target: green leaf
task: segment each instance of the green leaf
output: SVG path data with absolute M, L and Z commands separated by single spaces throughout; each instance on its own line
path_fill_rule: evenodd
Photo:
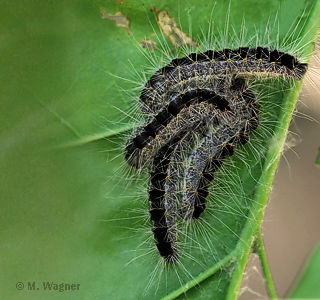
M 1 180 L 1 291 L 4 299 L 150 299 L 164 297 L 173 298 L 185 292 L 189 299 L 235 299 L 253 240 L 261 224 L 271 184 L 301 83 L 284 86 L 283 82 L 266 81 L 259 91 L 266 96 L 261 99 L 262 115 L 268 116 L 265 129 L 259 129 L 253 137 L 251 144 L 239 149 L 243 156 L 238 155 L 227 163 L 219 174 L 215 191 L 226 191 L 218 197 L 212 196 L 211 208 L 204 217 L 206 222 L 193 227 L 183 239 L 186 249 L 182 258 L 183 267 L 170 268 L 158 264 L 158 254 L 155 249 L 147 214 L 146 173 L 137 180 L 124 180 L 128 173 L 122 156 L 123 134 L 133 126 L 130 113 L 136 98 L 126 92 L 133 86 L 120 78 L 130 78 L 130 73 L 140 73 L 149 63 L 137 42 L 145 37 L 159 41 L 153 35 L 161 36 L 152 8 L 165 9 L 176 19 L 185 31 L 192 23 L 192 35 L 197 38 L 205 32 L 210 19 L 215 21 L 212 34 L 218 35 L 224 30 L 229 9 L 229 3 L 218 3 L 214 6 L 206 1 L 155 1 L 151 2 L 123 1 L 55 1 L 21 0 L 0 2 L 1 38 L 0 74 L 1 104 L 0 146 Z M 311 41 L 315 39 L 319 22 L 319 3 L 287 0 L 279 1 L 233 1 L 230 7 L 230 21 L 239 35 L 244 18 L 248 38 L 274 21 L 277 25 L 266 34 L 272 39 L 282 41 L 293 24 L 298 26 L 290 40 L 301 39 L 302 55 L 312 53 Z M 101 9 L 112 14 L 120 11 L 129 18 L 132 36 L 128 36 L 128 30 L 101 16 Z M 55 283 L 80 284 L 79 289 L 62 291 L 44 289 L 43 282 Z M 235 34 L 230 26 L 230 35 Z
M 316 159 L 316 165 L 319 166 L 320 166 L 320 147 L 318 150 L 318 155 Z
M 310 255 L 305 265 L 304 269 L 301 273 L 301 276 L 297 280 L 296 284 L 292 290 L 289 294 L 289 299 L 316 299 L 320 298 L 319 276 L 320 260 L 320 245 L 318 244 Z

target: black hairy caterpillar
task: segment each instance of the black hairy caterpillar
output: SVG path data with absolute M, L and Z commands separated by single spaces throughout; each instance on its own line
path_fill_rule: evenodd
M 306 64 L 300 63 L 292 56 L 279 51 L 261 47 L 253 48 L 241 47 L 235 50 L 227 49 L 216 51 L 210 50 L 200 54 L 192 53 L 185 57 L 172 60 L 171 63 L 157 71 L 148 81 L 145 86 L 140 97 L 140 101 L 148 107 L 148 109 L 144 108 L 141 110 L 148 111 L 158 111 L 165 103 L 167 94 L 174 90 L 176 84 L 180 84 L 192 78 L 204 76 L 207 80 L 212 77 L 223 76 L 230 80 L 233 74 L 244 75 L 255 73 L 261 74 L 266 73 L 274 74 L 293 77 L 298 80 L 302 78 L 306 71 Z
M 178 255 L 176 219 L 178 217 L 185 221 L 199 218 L 205 207 L 205 200 L 209 193 L 209 184 L 213 180 L 215 170 L 221 166 L 225 158 L 232 155 L 237 144 L 245 144 L 249 139 L 250 133 L 259 125 L 259 106 L 254 95 L 249 87 L 248 78 L 254 75 L 262 77 L 267 76 L 278 76 L 300 80 L 306 72 L 307 64 L 301 63 L 292 55 L 276 50 L 260 47 L 253 48 L 241 47 L 235 50 L 227 49 L 216 51 L 210 50 L 200 54 L 192 53 L 182 58 L 174 59 L 166 66 L 156 71 L 146 83 L 141 93 L 139 105 L 140 109 L 147 117 L 147 121 L 127 142 L 125 158 L 130 165 L 139 169 L 144 168 L 151 164 L 149 192 L 150 213 L 155 241 L 160 254 L 168 264 L 179 261 Z M 201 141 L 196 147 L 196 140 L 189 133 L 197 134 Z M 173 175 L 170 179 L 169 168 Z M 181 165 L 188 165 L 183 170 Z M 182 145 L 188 142 L 188 147 Z M 183 185 L 183 191 L 179 190 Z
M 152 229 L 158 250 L 161 256 L 165 258 L 169 262 L 175 262 L 178 260 L 176 219 L 177 205 L 178 204 L 176 190 L 179 178 L 179 159 L 185 150 L 187 141 L 190 141 L 190 134 L 186 134 L 183 132 L 181 133 L 182 139 L 179 135 L 174 138 L 166 145 L 160 149 L 153 159 L 150 175 L 149 191 L 148 194 L 149 198 L 150 216 L 152 223 Z
M 299 62 L 292 56 L 279 51 L 261 47 L 253 48 L 242 47 L 235 50 L 226 49 L 214 52 L 210 50 L 200 54 L 193 53 L 185 57 L 172 60 L 171 63 L 157 71 L 148 81 L 145 85 L 140 97 L 140 108 L 143 113 L 155 113 L 152 120 L 147 123 L 140 134 L 136 134 L 126 147 L 126 159 L 132 167 L 141 168 L 151 156 L 153 145 L 146 147 L 149 144 L 161 144 L 159 134 L 164 127 L 168 126 L 172 118 L 177 116 L 180 112 L 183 106 L 190 106 L 196 95 L 194 95 L 200 87 L 203 91 L 199 98 L 210 102 L 210 100 L 216 104 L 220 110 L 224 110 L 227 106 L 227 102 L 222 99 L 214 99 L 209 93 L 217 93 L 217 81 L 221 81 L 219 89 L 230 87 L 233 76 L 246 76 L 254 74 L 261 76 L 267 74 L 288 77 L 292 77 L 299 81 L 306 72 L 307 65 Z M 164 130 L 164 135 L 168 135 L 168 130 Z

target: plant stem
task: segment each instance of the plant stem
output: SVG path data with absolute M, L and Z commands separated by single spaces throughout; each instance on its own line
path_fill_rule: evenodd
M 319 166 L 320 166 L 320 147 L 318 150 L 318 155 L 316 159 L 316 165 Z
M 274 284 L 270 270 L 268 263 L 266 254 L 262 237 L 261 230 L 258 230 L 256 242 L 257 242 L 258 249 L 257 247 L 259 257 L 260 257 L 261 264 L 265 278 L 266 284 L 270 298 L 272 300 L 276 300 L 278 299 L 274 285 Z

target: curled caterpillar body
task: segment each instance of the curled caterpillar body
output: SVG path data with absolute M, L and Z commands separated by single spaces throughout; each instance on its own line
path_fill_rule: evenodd
M 149 199 L 149 211 L 155 243 L 160 255 L 167 264 L 179 262 L 177 217 L 185 221 L 199 218 L 205 210 L 209 187 L 214 178 L 216 170 L 221 167 L 226 157 L 233 155 L 237 146 L 248 142 L 251 132 L 259 126 L 259 106 L 255 94 L 251 91 L 248 78 L 254 75 L 262 77 L 269 76 L 278 76 L 300 80 L 306 72 L 307 65 L 299 62 L 296 58 L 289 54 L 261 47 L 253 48 L 241 47 L 234 50 L 226 49 L 219 51 L 210 50 L 199 54 L 192 53 L 184 57 L 172 60 L 169 64 L 155 72 L 144 86 L 139 101 L 139 107 L 147 119 L 126 142 L 125 157 L 128 164 L 137 169 L 150 168 L 150 175 L 148 195 Z

